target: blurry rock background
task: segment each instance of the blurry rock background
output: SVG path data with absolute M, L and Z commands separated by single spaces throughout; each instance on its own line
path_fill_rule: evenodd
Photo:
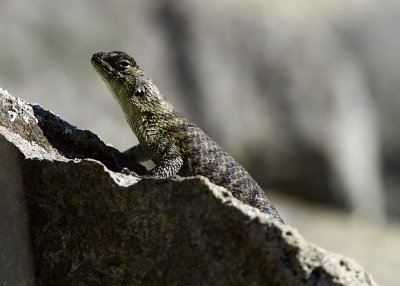
M 268 190 L 285 220 L 295 226 L 310 240 L 330 249 L 356 258 L 383 286 L 400 284 L 400 234 L 398 225 L 400 217 L 400 130 L 397 125 L 400 120 L 400 37 L 400 1 L 352 0 L 339 2 L 331 0 L 297 1 L 260 0 L 246 1 L 182 1 L 89 1 L 1 0 L 0 5 L 0 85 L 29 102 L 38 102 L 80 128 L 91 130 L 122 151 L 137 143 L 118 106 L 90 65 L 90 56 L 97 51 L 123 50 L 131 54 L 179 110 L 199 125 L 245 166 L 261 185 Z M 349 237 L 335 237 L 334 232 L 340 228 Z

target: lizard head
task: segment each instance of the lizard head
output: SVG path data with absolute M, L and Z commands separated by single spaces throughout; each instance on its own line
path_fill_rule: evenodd
M 91 62 L 97 72 L 101 77 L 108 87 L 113 95 L 119 102 L 128 118 L 132 112 L 136 113 L 162 111 L 173 110 L 172 106 L 161 94 L 148 76 L 143 71 L 132 57 L 124 52 L 117 51 L 107 53 L 99 52 L 92 56 Z
M 101 52 L 97 53 L 92 56 L 91 62 L 97 72 L 103 80 L 113 93 L 120 89 L 125 89 L 131 86 L 136 84 L 136 75 L 140 70 L 140 69 L 136 62 L 132 57 L 125 53 L 120 51 L 113 51 L 115 52 L 105 53 Z
M 160 92 L 150 79 L 137 64 L 133 58 L 124 52 L 114 51 L 115 52 L 104 53 L 100 52 L 93 55 L 91 61 L 95 69 L 104 81 L 114 97 L 119 103 L 131 128 L 140 140 L 153 135 L 149 134 L 165 126 L 161 123 L 164 118 L 169 118 L 171 113 L 174 114 L 174 108 Z
M 109 53 L 99 52 L 93 55 L 91 61 L 94 67 L 99 74 L 103 77 L 113 79 L 119 79 L 124 78 L 131 75 L 139 68 L 136 62 L 132 57 L 125 53 L 121 51 L 114 51 Z

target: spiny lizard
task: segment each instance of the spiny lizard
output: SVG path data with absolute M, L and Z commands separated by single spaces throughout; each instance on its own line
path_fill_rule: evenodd
M 108 53 L 99 52 L 93 55 L 91 61 L 94 67 L 119 103 L 130 126 L 139 140 L 139 145 L 132 147 L 128 152 L 140 162 L 151 160 L 157 165 L 149 172 L 150 176 L 167 178 L 176 174 L 182 176 L 203 175 L 216 185 L 223 186 L 238 199 L 245 203 L 255 207 L 268 214 L 276 221 L 284 223 L 275 208 L 270 202 L 261 188 L 243 167 L 239 164 L 212 139 L 196 125 L 190 122 L 180 113 L 176 111 L 170 102 L 166 99 L 148 76 L 143 71 L 132 57 L 123 52 L 115 51 Z

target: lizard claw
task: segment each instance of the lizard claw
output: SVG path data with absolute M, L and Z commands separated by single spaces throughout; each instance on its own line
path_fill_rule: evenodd
M 122 173 L 126 175 L 130 175 L 136 177 L 140 177 L 138 174 L 133 171 L 129 170 L 129 169 L 125 167 L 121 170 L 121 174 Z

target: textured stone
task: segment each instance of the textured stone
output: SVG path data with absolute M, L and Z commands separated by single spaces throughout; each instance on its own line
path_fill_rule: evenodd
M 133 177 L 115 172 L 126 166 L 126 160 L 120 152 L 104 144 L 95 134 L 80 130 L 42 109 L 17 100 L 0 90 L 0 158 L 1 162 L 0 173 L 1 217 L 0 272 L 0 285 L 31 285 L 34 276 L 38 285 L 376 285 L 371 277 L 355 262 L 348 258 L 329 252 L 304 240 L 292 226 L 276 224 L 259 211 L 238 201 L 225 189 L 212 184 L 204 177 L 160 179 L 143 179 L 139 182 Z M 131 161 L 129 167 L 140 172 L 140 167 Z

